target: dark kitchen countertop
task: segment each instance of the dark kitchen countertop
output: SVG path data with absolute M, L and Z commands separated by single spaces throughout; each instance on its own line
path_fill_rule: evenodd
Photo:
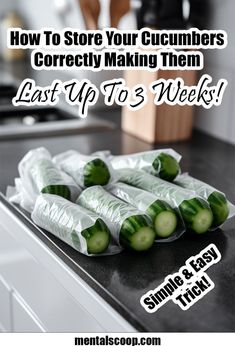
M 42 231 L 28 223 L 34 233 L 38 236 L 80 276 L 106 300 L 139 331 L 172 332 L 188 332 L 205 331 L 216 332 L 235 331 L 235 220 L 229 221 L 221 229 L 203 236 L 193 237 L 185 236 L 173 243 L 167 244 L 157 244 L 148 252 L 144 254 L 137 254 L 125 252 L 114 256 L 90 258 L 80 254 L 47 232 Z M 207 273 L 215 284 L 214 289 L 187 311 L 183 311 L 170 301 L 154 314 L 148 314 L 141 306 L 139 302 L 141 296 L 149 290 L 157 287 L 164 279 L 168 275 L 177 271 L 189 257 L 198 253 L 210 243 L 215 243 L 222 255 L 222 260 L 208 269 Z M 17 163 L 27 151 L 42 145 L 46 147 L 54 154 L 72 148 L 76 149 L 84 153 L 90 153 L 97 150 L 109 149 L 115 154 L 120 154 L 152 149 L 152 146 L 125 134 L 118 130 L 101 133 L 96 133 L 85 135 L 11 141 L 0 141 L 0 189 L 4 194 L 8 184 L 12 184 L 17 174 Z M 231 201 L 235 201 L 235 147 L 195 131 L 192 141 L 170 145 L 183 155 L 182 165 L 183 171 L 188 171 L 193 175 L 210 183 L 225 192 Z M 26 219 L 9 205 L 10 209 L 27 223 Z

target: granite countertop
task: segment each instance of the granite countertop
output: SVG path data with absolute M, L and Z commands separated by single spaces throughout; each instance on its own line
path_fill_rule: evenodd
M 233 290 L 235 286 L 235 220 L 229 221 L 223 226 L 223 230 L 217 230 L 202 236 L 194 237 L 187 235 L 172 243 L 166 244 L 156 244 L 149 252 L 142 254 L 136 254 L 126 251 L 118 255 L 98 258 L 89 258 L 80 254 L 53 236 L 31 225 L 22 213 L 11 206 L 7 206 L 30 227 L 32 231 L 43 241 L 108 302 L 139 331 L 174 332 L 185 332 L 208 331 L 212 332 L 235 331 L 235 296 Z M 177 271 L 190 256 L 197 254 L 211 243 L 215 243 L 222 255 L 222 260 L 208 269 L 207 273 L 215 285 L 214 289 L 187 311 L 183 311 L 170 301 L 154 314 L 148 314 L 141 306 L 139 302 L 141 296 L 148 291 L 157 287 L 164 279 L 168 275 Z M 27 151 L 42 145 L 46 147 L 54 154 L 72 148 L 85 153 L 90 153 L 97 150 L 109 149 L 115 154 L 120 154 L 152 149 L 152 146 L 123 133 L 118 129 L 108 132 L 85 135 L 11 141 L 0 141 L 0 160 L 1 164 L 0 181 L 0 191 L 5 192 L 7 185 L 12 184 L 17 174 L 17 163 Z M 212 138 L 195 131 L 192 141 L 171 145 L 176 150 L 183 156 L 182 169 L 224 191 L 230 200 L 235 202 L 235 162 L 234 157 L 235 147 Z M 1 202 L 8 204 L 2 196 Z

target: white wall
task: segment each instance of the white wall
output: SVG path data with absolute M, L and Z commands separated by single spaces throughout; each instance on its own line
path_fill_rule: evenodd
M 204 72 L 209 73 L 214 79 L 214 84 L 216 84 L 219 78 L 225 78 L 228 80 L 229 84 L 225 92 L 222 105 L 218 107 L 214 107 L 209 110 L 205 110 L 201 108 L 197 110 L 197 113 L 195 126 L 200 129 L 219 138 L 235 143 L 235 99 L 234 95 L 235 87 L 235 22 L 234 18 L 235 8 L 235 4 L 234 0 L 210 0 L 211 4 L 211 18 L 209 28 L 212 29 L 223 29 L 227 31 L 228 35 L 229 43 L 227 48 L 223 50 L 214 50 L 206 52 L 205 57 L 206 66 Z
M 62 20 L 56 11 L 55 2 L 54 0 L 18 0 L 17 3 L 18 10 L 21 14 L 27 24 L 28 28 L 33 29 L 39 29 L 43 27 L 50 27 L 60 29 L 66 26 L 83 28 L 83 20 L 78 7 L 76 0 L 66 0 L 70 9 L 68 11 L 65 17 L 65 21 Z
M 17 0 L 0 0 L 0 20 L 10 11 L 14 10 L 16 8 L 16 4 Z M 5 37 L 3 39 L 2 34 L 3 36 L 1 22 L 0 23 L 0 59 L 3 49 L 4 45 Z
M 16 4 L 17 0 L 1 0 L 0 3 L 0 17 L 1 17 L 7 13 L 8 11 L 13 10 L 16 6 Z

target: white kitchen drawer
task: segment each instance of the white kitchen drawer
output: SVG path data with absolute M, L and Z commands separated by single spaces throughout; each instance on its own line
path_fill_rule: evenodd
M 12 286 L 23 298 L 27 304 L 41 321 L 48 332 L 82 332 L 103 331 L 103 330 L 95 319 L 77 302 L 45 268 L 40 266 L 34 259 L 28 256 L 28 258 L 12 265 L 8 266 L 4 275 Z
M 132 332 L 136 330 L 121 316 L 96 292 L 83 280 L 73 271 L 53 252 L 22 222 L 0 202 L 0 274 L 15 293 L 22 297 L 26 304 L 43 326 L 46 331 L 51 332 L 123 332 L 125 331 Z
M 0 275 L 0 329 L 3 331 L 7 332 L 11 332 L 11 292 L 10 288 L 6 283 Z
M 56 279 L 47 269 L 42 265 L 8 233 L 6 228 L 0 220 L 0 260 L 0 273 L 9 286 L 24 300 L 27 305 L 29 310 L 33 311 L 35 316 L 41 321 L 46 331 L 51 332 L 100 332 L 104 331 L 97 320 L 77 301 L 73 297 Z M 16 298 L 14 298 L 13 309 L 14 331 L 37 331 L 37 325 L 31 318 L 27 312 L 25 312 L 26 308 L 22 310 L 16 302 Z M 8 301 L 5 297 L 7 293 L 5 288 L 4 301 L 4 310 L 7 310 Z M 4 325 L 9 328 L 8 317 L 6 314 Z M 18 317 L 22 315 L 22 320 Z
M 34 313 L 27 305 L 22 299 L 21 297 L 14 293 L 13 292 L 12 299 L 12 304 L 13 328 L 13 332 L 44 332 L 45 330 L 35 314 Z

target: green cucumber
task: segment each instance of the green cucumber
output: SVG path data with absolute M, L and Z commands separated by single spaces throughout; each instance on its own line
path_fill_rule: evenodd
M 81 232 L 82 236 L 86 239 L 87 246 L 87 250 L 89 254 L 98 254 L 104 252 L 107 248 L 109 244 L 110 240 L 110 234 L 108 229 L 105 223 L 101 219 L 97 219 L 96 223 L 91 227 L 86 229 Z
M 81 243 L 79 238 L 75 230 L 73 230 L 71 234 L 71 238 L 73 246 L 75 249 L 80 250 L 81 247 Z
M 111 225 L 110 230 L 115 240 L 120 242 L 123 246 L 136 251 L 144 251 L 150 248 L 154 242 L 156 234 L 152 227 L 151 221 L 145 214 L 139 214 L 139 210 L 128 204 L 104 190 L 101 186 L 93 186 L 83 191 L 79 197 L 76 203 L 89 210 L 97 214 Z
M 141 171 L 137 171 L 133 169 L 119 169 L 118 172 L 120 176 L 120 181 L 150 192 L 154 194 L 159 198 L 166 199 L 170 203 L 174 201 L 178 200 L 177 206 L 178 206 L 184 222 L 187 228 L 192 230 L 197 233 L 203 233 L 207 231 L 211 227 L 213 219 L 213 215 L 211 210 L 207 202 L 202 199 L 197 197 L 190 199 L 188 195 L 190 191 L 169 182 L 164 181 L 147 173 Z
M 162 238 L 169 237 L 176 229 L 178 221 L 175 211 L 171 208 L 169 204 L 164 201 L 157 199 L 155 195 L 151 193 L 129 185 L 120 182 L 110 186 L 109 191 L 115 196 L 123 200 L 127 203 L 129 203 L 149 216 L 152 220 L 155 230 L 157 236 Z
M 191 198 L 193 199 L 183 201 L 179 206 L 180 211 L 184 221 L 187 228 L 194 231 L 195 233 L 200 234 L 204 233 L 211 227 L 213 220 L 213 215 L 211 210 L 205 201 L 199 198 Z
M 150 216 L 153 222 L 156 234 L 158 237 L 163 238 L 169 237 L 176 229 L 178 221 L 177 216 L 173 209 L 166 202 L 159 200 L 158 200 L 153 203 L 150 206 L 146 211 L 146 214 Z
M 183 174 L 177 178 L 175 183 L 179 185 L 184 188 L 189 189 L 196 192 L 200 197 L 207 199 L 213 214 L 213 227 L 217 227 L 224 223 L 228 217 L 230 211 L 230 207 L 225 195 L 217 190 L 213 187 L 187 174 Z
M 128 247 L 133 250 L 138 251 L 146 251 L 152 246 L 156 236 L 154 231 L 149 225 L 148 219 L 143 216 L 145 215 L 134 215 L 127 218 L 123 223 L 120 232 L 120 242 L 124 247 Z
M 60 196 L 66 199 L 70 200 L 71 196 L 71 195 L 70 191 L 68 187 L 64 185 L 47 185 L 49 186 L 45 186 L 41 191 L 41 193 L 52 194 Z
M 110 177 L 110 173 L 108 167 L 102 159 L 96 158 L 86 164 L 83 171 L 84 179 L 84 187 L 88 187 L 96 185 L 106 185 L 109 183 Z
M 152 165 L 154 169 L 153 174 L 155 170 L 156 171 L 156 175 L 160 177 L 162 179 L 168 181 L 173 181 L 179 173 L 180 172 L 180 168 L 179 164 L 176 159 L 172 156 L 168 154 L 164 153 L 160 153 L 153 162 Z
M 208 199 L 207 199 L 212 211 L 213 215 L 213 225 L 214 227 L 218 227 L 219 226 L 225 222 L 229 214 L 229 207 L 228 202 L 224 195 L 221 193 L 217 191 L 215 191 L 209 195 Z
M 55 184 L 55 182 L 62 182 L 63 180 L 60 170 L 55 166 L 51 160 L 47 159 L 41 159 L 34 163 L 34 165 L 30 169 L 30 173 L 32 181 L 35 186 L 40 193 L 45 193 L 57 195 L 69 200 L 71 197 L 71 193 L 69 187 L 65 185 L 59 184 Z
M 96 214 L 59 196 L 48 194 L 41 194 L 37 199 L 34 209 L 31 215 L 33 221 L 40 227 L 55 235 L 57 237 L 77 250 L 82 253 L 89 254 L 100 254 L 106 250 L 110 241 L 110 233 L 108 228 L 102 219 L 98 218 Z

